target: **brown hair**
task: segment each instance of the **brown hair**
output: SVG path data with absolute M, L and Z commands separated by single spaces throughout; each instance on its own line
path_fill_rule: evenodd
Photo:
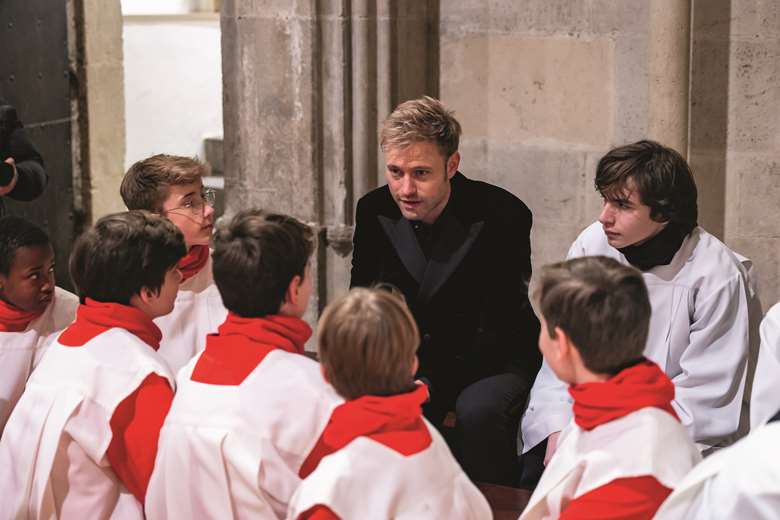
M 414 387 L 412 369 L 414 365 L 414 357 L 419 344 L 419 333 L 414 319 L 402 298 L 395 294 L 379 288 L 354 288 L 327 306 L 319 322 L 318 347 L 320 361 L 331 384 L 340 395 L 347 399 L 355 399 L 364 395 L 375 395 L 386 396 L 407 392 Z
M 81 301 L 88 297 L 101 302 L 128 304 L 132 296 L 140 293 L 144 287 L 158 292 L 164 281 L 166 273 L 172 269 L 187 252 L 181 231 L 167 219 L 144 211 L 136 210 L 104 216 L 77 239 L 69 260 L 69 270 Z
M 288 287 L 295 276 L 305 277 L 307 264 L 315 248 L 314 235 L 310 227 L 287 215 L 268 213 L 256 209 L 239 212 L 229 222 L 220 224 L 214 236 L 213 277 L 227 309 L 243 317 L 258 317 L 278 313 Z
M 595 187 L 606 199 L 614 198 L 622 193 L 630 179 L 637 191 L 642 204 L 649 206 L 651 218 L 658 222 L 670 222 L 680 224 L 689 233 L 697 224 L 697 190 L 692 173 L 685 159 L 676 151 L 651 140 L 645 140 L 616 148 L 607 153 L 598 163 L 595 179 Z
M 555 328 L 559 327 L 569 336 L 579 352 L 587 369 L 595 373 L 615 374 L 628 364 L 642 358 L 647 338 L 651 309 L 647 290 L 641 272 L 611 258 L 600 256 L 593 256 L 574 259 L 544 267 L 536 294 L 540 311 L 547 325 L 547 331 L 551 338 L 555 338 Z
M 127 208 L 131 210 L 139 209 L 156 212 L 160 212 L 164 201 L 168 194 L 167 187 L 174 185 L 181 185 L 194 183 L 209 174 L 209 166 L 196 158 L 159 154 L 137 162 L 130 167 L 123 178 L 120 188 L 120 193 Z
M 447 110 L 445 106 L 438 100 L 427 96 L 418 99 L 407 101 L 397 106 L 384 122 L 379 134 L 381 150 L 385 151 L 389 148 L 403 148 L 414 143 L 424 141 L 432 141 L 438 146 L 445 160 L 458 150 L 461 127 L 451 111 Z

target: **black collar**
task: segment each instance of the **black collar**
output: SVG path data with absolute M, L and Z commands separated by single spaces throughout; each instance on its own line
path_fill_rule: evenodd
M 656 235 L 640 245 L 633 245 L 618 249 L 626 258 L 631 265 L 642 271 L 646 271 L 660 265 L 668 265 L 681 246 L 685 238 L 692 230 L 692 226 L 672 222 L 667 225 Z

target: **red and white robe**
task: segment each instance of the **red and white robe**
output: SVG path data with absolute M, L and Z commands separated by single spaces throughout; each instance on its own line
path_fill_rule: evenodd
M 323 379 L 317 363 L 302 355 L 304 344 L 311 334 L 309 326 L 298 318 L 276 315 L 259 318 L 243 318 L 231 313 L 216 334 L 209 335 L 205 350 L 180 371 L 177 378 L 177 394 L 160 436 L 159 452 L 146 501 L 146 513 L 148 519 L 187 518 L 284 518 L 290 498 L 300 483 L 298 472 L 305 458 L 315 444 L 333 409 L 341 400 Z
M 26 313 L 12 308 L 7 304 L 0 302 L 0 436 L 10 414 L 21 395 L 32 370 L 37 365 L 54 336 L 74 321 L 78 304 L 78 297 L 63 289 L 55 287 L 53 300 L 40 315 Z
M 574 419 L 562 432 L 555 452 L 520 519 L 650 519 L 672 490 L 702 457 L 672 407 L 674 385 L 655 363 L 644 361 L 622 371 L 606 382 L 572 385 L 568 391 L 574 400 Z
M 449 518 L 463 520 L 480 520 L 492 518 L 491 510 L 485 498 L 468 478 L 455 460 L 443 438 L 422 416 L 421 405 L 427 398 L 427 388 L 420 386 L 412 392 L 388 397 L 366 396 L 345 403 L 336 409 L 320 439 L 301 469 L 304 480 L 291 500 L 288 516 L 290 520 L 344 520 L 374 518 L 416 519 L 421 518 Z
M 76 321 L 59 335 L 29 379 L 27 386 L 8 422 L 0 446 L 0 485 L 4 497 L 0 502 L 0 518 L 33 518 L 143 519 L 142 503 L 155 458 L 159 430 L 172 400 L 172 377 L 165 362 L 155 351 L 159 343 L 160 332 L 149 317 L 133 307 L 89 300 L 78 308 Z
M 188 253 L 178 264 L 183 276 L 172 313 L 153 320 L 163 333 L 159 353 L 167 362 L 174 375 L 199 352 L 204 349 L 207 334 L 216 332 L 220 324 L 225 320 L 227 313 L 218 290 L 213 280 L 211 254 L 207 246 L 193 246 Z

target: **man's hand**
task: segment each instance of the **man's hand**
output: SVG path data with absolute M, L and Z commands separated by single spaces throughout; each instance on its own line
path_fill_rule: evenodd
M 4 196 L 11 192 L 15 187 L 17 183 L 18 179 L 18 173 L 16 168 L 14 158 L 8 158 L 4 162 L 11 165 L 13 169 L 13 176 L 9 184 L 5 186 L 0 186 L 0 196 Z
M 554 454 L 557 448 L 558 439 L 560 435 L 560 432 L 554 432 L 548 437 L 547 441 L 547 445 L 544 460 L 544 465 L 547 466 L 550 460 Z

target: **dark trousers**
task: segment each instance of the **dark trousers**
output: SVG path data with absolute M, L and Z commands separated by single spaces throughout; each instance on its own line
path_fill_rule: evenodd
M 452 408 L 452 399 L 443 399 L 438 403 L 435 385 L 432 395 L 432 401 L 425 406 L 425 415 L 443 434 L 453 452 L 468 475 L 473 481 L 515 486 L 520 477 L 517 448 L 517 434 L 520 418 L 530 390 L 528 381 L 513 373 L 505 373 L 482 379 L 466 387 L 454 398 L 454 410 Z M 455 412 L 455 428 L 448 428 L 443 424 L 445 417 L 450 410 Z

